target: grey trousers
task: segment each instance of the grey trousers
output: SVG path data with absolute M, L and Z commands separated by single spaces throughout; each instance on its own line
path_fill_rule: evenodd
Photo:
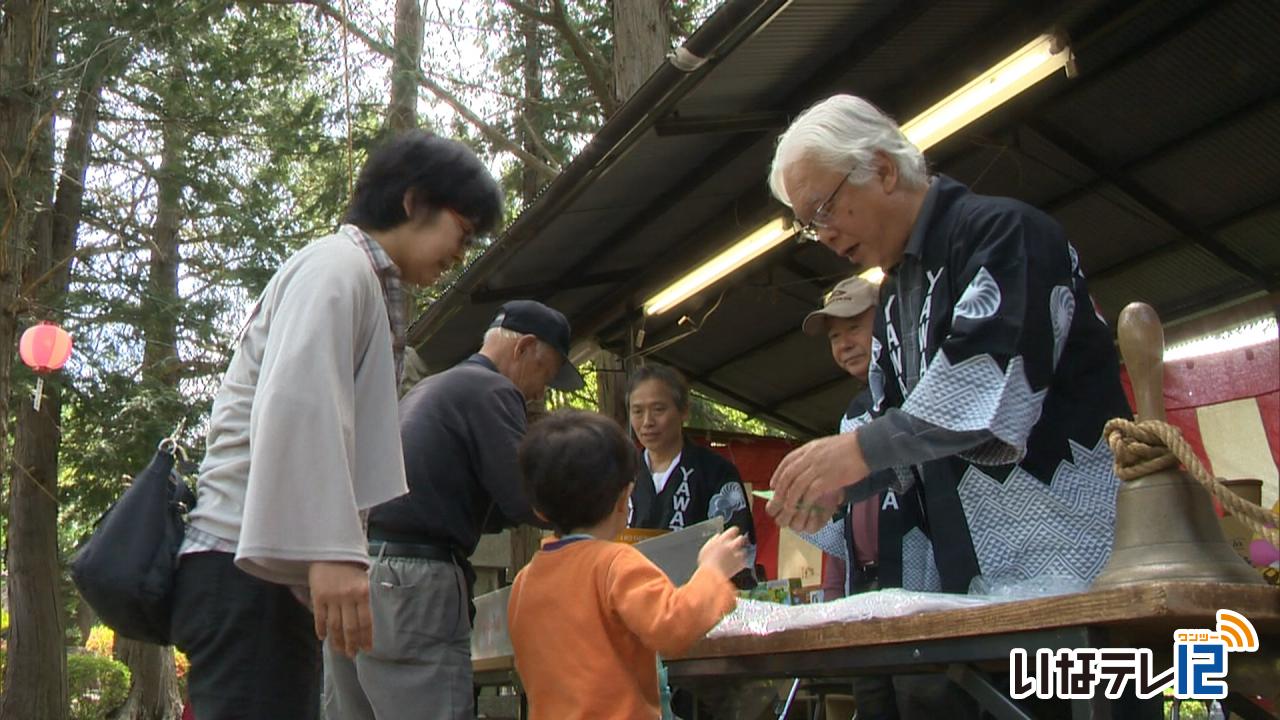
M 324 716 L 326 720 L 419 720 L 427 718 L 446 720 L 470 720 L 475 717 L 470 645 L 470 625 L 466 584 L 462 570 L 452 563 L 434 560 L 397 557 L 376 558 L 370 572 L 371 609 L 374 627 L 374 651 L 358 654 L 354 660 L 332 650 L 328 641 L 324 647 Z

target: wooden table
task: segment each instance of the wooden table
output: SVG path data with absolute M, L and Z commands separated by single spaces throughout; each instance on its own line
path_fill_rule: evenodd
M 474 659 L 472 663 L 473 667 L 474 684 L 481 686 L 495 686 L 518 685 L 518 677 L 515 670 L 514 657 L 508 655 L 488 658 Z
M 701 640 L 684 658 L 667 661 L 670 679 L 680 684 L 758 678 L 823 678 L 882 673 L 945 671 L 997 717 L 1027 717 L 982 675 L 983 669 L 1006 669 L 1011 649 L 1105 647 L 1147 647 L 1159 658 L 1172 652 L 1172 633 L 1179 628 L 1213 628 L 1216 610 L 1227 607 L 1248 617 L 1261 637 L 1261 649 L 1247 658 L 1257 668 L 1261 659 L 1275 668 L 1280 656 L 1280 589 L 1264 586 L 1191 583 L 1159 583 L 1046 598 L 785 631 L 763 636 L 736 636 Z M 477 684 L 518 684 L 511 657 L 479 659 L 473 662 Z M 1110 718 L 1110 703 L 1103 697 L 1074 703 L 1076 717 Z M 1235 697 L 1230 710 L 1246 718 L 1267 717 L 1257 706 Z M 1230 666 L 1233 670 L 1246 659 L 1239 653 L 1232 653 Z

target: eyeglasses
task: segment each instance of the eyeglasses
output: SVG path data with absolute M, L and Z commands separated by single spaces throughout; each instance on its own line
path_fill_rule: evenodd
M 475 232 L 474 225 L 457 211 L 448 207 L 443 208 L 450 213 L 454 218 L 463 234 L 462 243 L 465 247 L 472 245 L 475 239 Z
M 792 230 L 803 239 L 810 242 L 819 242 L 818 231 L 827 228 L 831 218 L 831 209 L 839 192 L 850 178 L 855 168 L 851 168 L 849 172 L 844 175 L 841 180 L 815 211 L 812 218 L 806 223 L 801 223 L 799 218 L 794 218 Z

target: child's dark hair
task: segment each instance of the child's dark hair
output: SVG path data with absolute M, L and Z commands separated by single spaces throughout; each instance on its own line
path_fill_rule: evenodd
M 421 130 L 409 130 L 393 136 L 374 149 L 359 173 L 344 221 L 366 230 L 390 230 L 410 220 L 403 207 L 405 193 L 413 189 L 414 211 L 422 209 L 437 212 L 443 208 L 450 208 L 470 221 L 477 235 L 488 234 L 500 221 L 503 197 L 495 180 L 474 152 L 462 143 Z
M 578 410 L 557 410 L 540 419 L 531 426 L 519 449 L 523 488 L 532 505 L 560 535 L 598 524 L 609 515 L 620 495 L 634 479 L 636 468 L 636 450 L 617 423 L 602 414 Z
M 650 364 L 638 368 L 629 375 L 626 393 L 626 401 L 629 408 L 631 395 L 640 383 L 649 380 L 657 380 L 666 385 L 673 397 L 676 409 L 682 412 L 688 408 L 690 391 L 688 382 L 680 372 L 672 368 L 655 364 Z

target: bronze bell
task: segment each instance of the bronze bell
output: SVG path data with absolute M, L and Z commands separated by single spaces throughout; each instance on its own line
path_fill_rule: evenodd
M 1114 546 L 1109 562 L 1091 586 L 1095 588 L 1164 581 L 1184 581 L 1247 584 L 1266 584 L 1262 576 L 1235 553 L 1221 530 L 1209 493 L 1184 471 L 1172 468 L 1122 482 L 1118 493 Z M 1131 303 L 1120 314 L 1118 332 L 1121 351 L 1130 377 L 1140 420 L 1165 420 L 1163 385 L 1163 331 L 1154 309 L 1143 303 Z

